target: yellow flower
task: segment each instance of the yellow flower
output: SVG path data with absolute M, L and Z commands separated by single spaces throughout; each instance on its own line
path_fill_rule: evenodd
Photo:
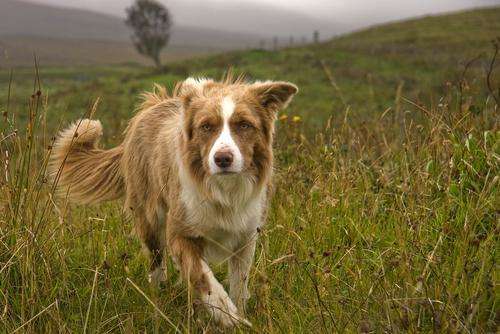
M 279 119 L 280 121 L 284 121 L 288 119 L 288 115 L 284 114 L 280 116 Z
M 301 117 L 299 116 L 293 116 L 292 121 L 296 123 L 300 122 L 301 121 Z

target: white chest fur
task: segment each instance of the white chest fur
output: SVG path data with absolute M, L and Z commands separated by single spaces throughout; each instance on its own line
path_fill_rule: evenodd
M 186 208 L 186 223 L 195 232 L 197 237 L 202 237 L 206 240 L 205 257 L 210 262 L 221 262 L 228 259 L 234 252 L 238 250 L 248 238 L 257 232 L 257 228 L 262 224 L 261 220 L 265 196 L 265 188 L 255 192 L 253 180 L 238 176 L 223 176 L 209 181 L 209 188 L 213 195 L 213 200 L 206 200 L 192 184 L 185 182 L 182 186 L 181 198 Z

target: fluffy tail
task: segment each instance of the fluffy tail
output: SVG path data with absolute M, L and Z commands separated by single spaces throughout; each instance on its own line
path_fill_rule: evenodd
M 62 197 L 68 197 L 71 202 L 82 204 L 93 204 L 122 197 L 124 191 L 124 182 L 121 169 L 121 159 L 123 155 L 123 149 L 121 145 L 109 150 L 98 149 L 97 144 L 102 134 L 102 126 L 100 121 L 85 119 L 76 122 L 60 133 L 54 144 L 48 166 L 48 177 L 56 187 L 56 193 Z

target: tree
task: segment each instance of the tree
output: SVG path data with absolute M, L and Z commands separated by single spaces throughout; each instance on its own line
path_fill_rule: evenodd
M 315 44 L 319 43 L 319 31 L 317 30 L 316 29 L 313 33 L 313 40 Z
M 136 0 L 132 6 L 126 9 L 127 17 L 126 24 L 133 29 L 132 42 L 139 53 L 154 60 L 157 67 L 161 67 L 160 52 L 166 46 L 169 40 L 172 23 L 171 17 L 168 9 L 156 1 L 152 0 Z

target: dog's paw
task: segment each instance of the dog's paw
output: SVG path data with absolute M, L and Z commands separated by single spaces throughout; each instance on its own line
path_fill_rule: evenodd
M 213 291 L 210 295 L 206 296 L 204 301 L 209 311 L 213 317 L 215 321 L 224 327 L 232 327 L 236 326 L 243 325 L 251 327 L 251 323 L 246 319 L 238 314 L 238 310 L 235 305 L 226 293 L 218 293 L 217 291 Z
M 225 308 L 227 305 L 214 306 L 210 305 L 212 315 L 215 321 L 223 327 L 227 328 L 231 328 L 236 326 L 245 325 L 243 326 L 253 327 L 249 320 L 239 315 L 235 306 L 233 304 L 234 309 L 229 309 Z

